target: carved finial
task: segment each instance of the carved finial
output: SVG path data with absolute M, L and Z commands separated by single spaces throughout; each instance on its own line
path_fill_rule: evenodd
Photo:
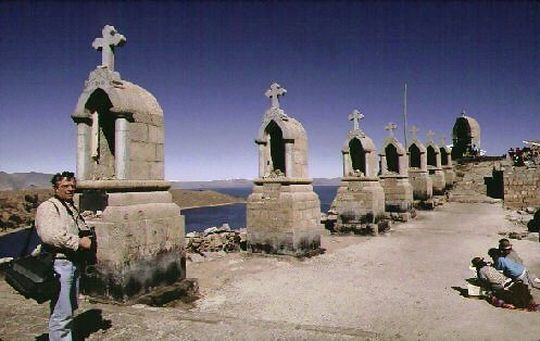
M 391 122 L 385 126 L 385 130 L 389 131 L 389 137 L 393 138 L 394 136 L 394 131 L 397 127 L 397 125 L 395 123 Z
M 417 134 L 419 131 L 419 130 L 416 126 L 412 126 L 410 130 L 410 131 L 412 135 L 412 139 L 415 140 L 417 139 Z
M 114 27 L 110 25 L 105 25 L 102 31 L 102 38 L 97 38 L 93 41 L 92 46 L 97 50 L 102 52 L 102 66 L 107 67 L 110 71 L 114 71 L 114 48 L 117 46 L 122 46 L 126 43 L 126 39 L 123 35 L 118 33 Z
M 442 135 L 441 138 L 440 143 L 444 146 L 446 146 L 446 136 Z
M 354 111 L 349 114 L 348 119 L 351 121 L 353 121 L 353 130 L 360 130 L 359 123 L 359 121 L 365 117 L 365 115 L 355 109 Z
M 426 135 L 427 135 L 428 139 L 428 143 L 433 143 L 433 138 L 435 134 L 432 130 L 429 130 Z
M 287 93 L 286 89 L 282 88 L 278 83 L 272 83 L 270 87 L 265 93 L 266 96 L 270 99 L 271 99 L 271 107 L 274 108 L 279 109 L 280 107 L 279 100 L 279 96 L 283 96 Z

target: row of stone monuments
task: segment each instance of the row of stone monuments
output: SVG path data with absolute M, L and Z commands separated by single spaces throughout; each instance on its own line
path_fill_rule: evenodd
M 77 164 L 78 192 L 76 199 L 89 224 L 96 227 L 98 248 L 96 265 L 86 275 L 86 292 L 96 297 L 126 303 L 154 288 L 186 279 L 185 228 L 184 219 L 169 192 L 170 184 L 164 180 L 164 129 L 163 112 L 157 100 L 145 89 L 123 79 L 114 69 L 114 48 L 124 44 L 127 40 L 110 25 L 103 27 L 102 36 L 93 42 L 93 47 L 102 52 L 102 64 L 91 72 L 72 116 L 77 126 Z M 303 125 L 280 109 L 279 97 L 287 92 L 274 82 L 266 93 L 272 104 L 266 112 L 255 141 L 258 147 L 259 173 L 246 205 L 248 247 L 251 252 L 301 256 L 319 252 L 322 229 L 320 203 L 308 174 L 308 141 Z M 343 177 L 333 205 L 339 216 L 359 220 L 374 217 L 385 211 L 406 212 L 411 210 L 414 199 L 429 200 L 433 194 L 440 194 L 454 181 L 450 152 L 445 146 L 436 146 L 431 139 L 426 147 L 416 137 L 416 129 L 406 151 L 393 135 L 394 125 L 386 127 L 390 132 L 379 155 L 381 167 L 379 175 L 375 144 L 358 126 L 363 114 L 355 111 L 349 116 L 355 126 L 348 134 L 343 149 Z

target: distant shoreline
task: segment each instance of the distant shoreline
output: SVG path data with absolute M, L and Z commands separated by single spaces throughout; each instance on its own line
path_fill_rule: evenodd
M 221 203 L 217 204 L 201 205 L 185 207 L 182 207 L 179 209 L 184 210 L 200 208 L 205 208 L 216 207 L 232 205 L 237 204 L 246 204 L 246 202 L 244 201 L 237 201 L 239 202 Z

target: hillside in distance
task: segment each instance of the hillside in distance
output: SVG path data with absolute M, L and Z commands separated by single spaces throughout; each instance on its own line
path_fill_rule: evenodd
M 18 190 L 30 188 L 51 188 L 50 180 L 53 174 L 40 173 L 36 172 L 22 173 L 12 173 L 12 174 L 0 171 L 0 190 Z M 224 188 L 243 188 L 252 187 L 253 183 L 252 179 L 227 179 L 225 180 L 193 181 L 171 181 L 171 188 L 176 189 L 201 189 Z M 339 184 L 340 178 L 313 178 L 313 186 L 338 186 Z

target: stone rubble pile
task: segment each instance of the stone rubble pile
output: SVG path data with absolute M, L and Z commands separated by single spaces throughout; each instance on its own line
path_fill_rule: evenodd
M 202 232 L 191 232 L 186 234 L 186 251 L 190 253 L 218 252 L 222 251 L 227 252 L 238 252 L 241 250 L 246 251 L 247 231 L 245 228 L 237 230 L 231 229 L 228 224 L 224 224 L 220 227 L 213 227 L 206 229 Z

